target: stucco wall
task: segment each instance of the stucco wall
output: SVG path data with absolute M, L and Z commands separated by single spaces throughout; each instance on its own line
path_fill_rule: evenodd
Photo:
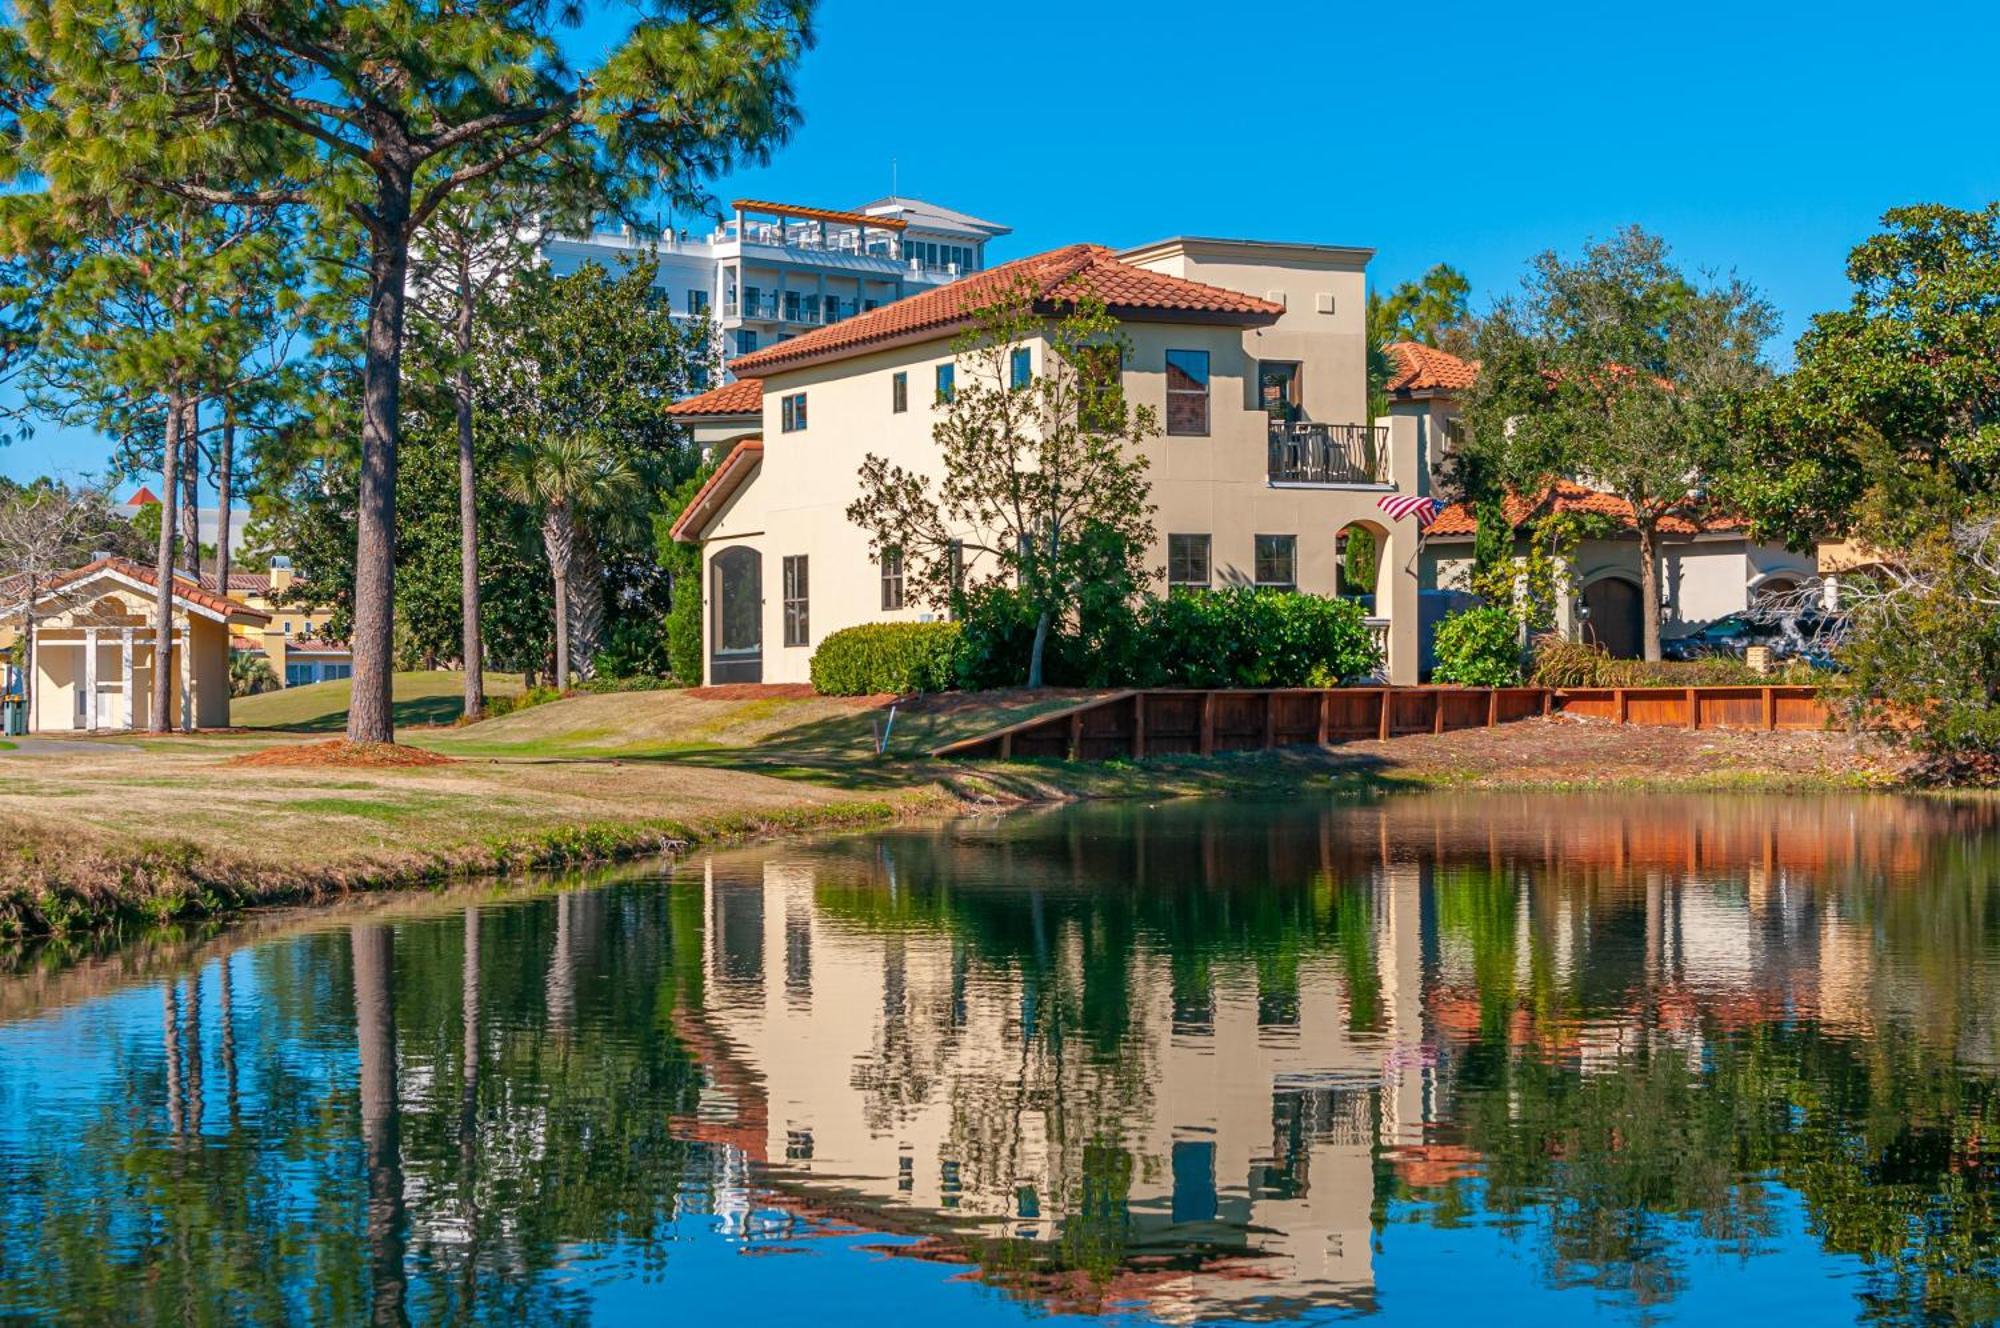
M 931 431 L 941 415 L 934 403 L 935 366 L 952 359 L 949 337 L 829 364 L 764 374 L 764 458 L 756 476 L 709 526 L 704 561 L 729 544 L 747 544 L 762 555 L 765 682 L 806 682 L 812 648 L 833 630 L 863 622 L 918 618 L 931 611 L 911 600 L 900 612 L 881 610 L 879 569 L 868 557 L 866 535 L 848 521 L 844 509 L 858 493 L 857 469 L 870 451 L 935 480 L 941 472 Z M 1145 446 L 1157 512 L 1149 565 L 1163 573 L 1169 533 L 1209 533 L 1215 583 L 1224 585 L 1253 579 L 1256 534 L 1296 535 L 1299 588 L 1329 595 L 1336 590 L 1335 534 L 1352 521 L 1381 522 L 1377 501 L 1385 489 L 1280 487 L 1269 483 L 1267 420 L 1251 399 L 1258 358 L 1300 358 L 1308 416 L 1329 423 L 1363 424 L 1364 386 L 1358 348 L 1351 356 L 1338 333 L 1292 333 L 1294 350 L 1274 357 L 1263 330 L 1188 324 L 1130 324 L 1125 383 L 1128 400 L 1165 416 L 1165 354 L 1168 349 L 1206 350 L 1210 356 L 1210 432 L 1204 436 L 1161 436 Z M 1383 564 L 1395 572 L 1379 611 L 1408 617 L 1409 639 L 1396 660 L 1399 681 L 1415 681 L 1416 568 L 1413 525 L 1388 532 Z M 783 557 L 808 556 L 811 634 L 804 646 L 783 645 Z M 1416 471 L 1415 424 L 1405 419 L 1392 426 L 1393 473 L 1411 477 Z M 807 428 L 789 433 L 781 429 L 784 399 L 800 391 L 807 395 Z M 892 412 L 892 377 L 908 373 L 908 410 Z M 1030 348 L 1038 370 L 1049 347 L 1038 342 Z M 1326 406 L 1316 408 L 1315 383 L 1322 384 Z M 972 367 L 959 364 L 960 382 L 967 381 Z M 712 631 L 712 605 L 703 630 Z

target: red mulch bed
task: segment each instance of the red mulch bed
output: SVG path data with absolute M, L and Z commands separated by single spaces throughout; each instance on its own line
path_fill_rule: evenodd
M 233 766 L 311 768 L 406 768 L 443 766 L 457 763 L 454 759 L 421 749 L 390 743 L 353 743 L 337 739 L 318 743 L 277 746 L 231 758 L 226 764 Z

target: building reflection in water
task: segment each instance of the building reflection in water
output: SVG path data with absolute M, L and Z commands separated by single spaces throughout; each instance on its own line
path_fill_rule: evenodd
M 1718 1251 L 1825 1281 L 1885 1322 L 1989 1322 L 2000 1284 L 2000 835 L 1989 807 L 1911 799 L 1447 795 L 1346 802 L 1091 807 L 747 850 L 559 892 L 370 899 L 332 916 L 277 918 L 16 967 L 0 987 L 0 1318 L 151 1322 L 200 1318 L 218 1284 L 231 1287 L 221 1319 L 407 1322 L 593 1322 L 604 1287 L 715 1295 L 715 1262 L 686 1256 L 714 1233 L 743 1253 L 794 1250 L 818 1235 L 958 1267 L 1041 1310 L 1137 1308 L 1164 1320 L 1409 1310 L 1411 1269 L 1432 1276 L 1416 1226 L 1501 1229 L 1540 1281 L 1641 1310 L 1676 1299 Z M 826 1296 L 866 1296 L 880 1270 L 868 1253 L 818 1260 Z M 943 1276 L 922 1303 L 943 1318 L 965 1291 Z
M 1699 1076 L 1717 1038 L 1754 1025 L 1808 1021 L 1827 1034 L 1867 1040 L 1884 1012 L 1956 1030 L 1953 1050 L 1994 1043 L 1990 1006 L 1926 1009 L 1876 964 L 1878 912 L 1833 888 L 1909 882 L 1939 845 L 1937 819 L 1915 811 L 1904 825 L 1865 821 L 1861 802 L 1781 804 L 1662 798 L 1636 816 L 1631 802 L 1578 798 L 1505 817 L 1491 799 L 1169 814 L 1111 810 L 1044 834 L 1015 820 L 841 844 L 717 855 L 694 867 L 706 905 L 705 1001 L 683 1021 L 712 1073 L 703 1118 L 735 1124 L 734 1139 L 763 1180 L 800 1208 L 920 1237 L 917 1254 L 982 1263 L 988 1276 L 1061 1303 L 1137 1301 L 1160 1317 L 1284 1315 L 1310 1306 L 1370 1306 L 1373 1245 L 1390 1196 L 1424 1199 L 1480 1172 L 1486 1160 L 1467 1097 L 1492 1087 L 1494 1056 L 1585 1079 L 1674 1063 Z

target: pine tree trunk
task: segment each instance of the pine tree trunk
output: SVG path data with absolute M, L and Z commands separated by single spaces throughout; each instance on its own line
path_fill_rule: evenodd
M 569 617 L 572 671 L 579 679 L 587 680 L 595 676 L 595 657 L 602 645 L 604 616 L 603 567 L 593 536 L 587 528 L 578 528 L 575 533 L 569 571 L 570 586 Z
M 1642 597 L 1642 657 L 1649 662 L 1658 662 L 1662 658 L 1660 633 L 1661 603 L 1656 526 L 1651 518 L 1642 517 L 1637 521 Z
M 157 584 L 154 609 L 154 646 L 151 708 L 148 720 L 148 732 L 163 733 L 168 732 L 173 675 L 172 611 L 177 521 L 174 506 L 179 492 L 183 411 L 178 395 L 170 395 L 165 416 L 165 435 L 163 453 L 163 498 L 155 568 Z
M 454 388 L 458 443 L 461 577 L 462 661 L 464 670 L 463 715 L 469 721 L 484 717 L 483 654 L 481 627 L 480 567 L 477 534 L 477 495 L 474 444 L 473 388 L 470 361 L 473 338 L 474 301 L 468 260 L 462 253 L 459 262 L 456 330 L 457 365 Z
M 216 551 L 217 593 L 226 597 L 229 593 L 231 521 L 233 454 L 235 419 L 233 399 L 224 398 L 222 406 L 223 411 L 216 463 L 216 480 L 218 492 L 218 539 Z
M 182 427 L 180 519 L 181 563 L 189 572 L 192 580 L 200 584 L 200 554 L 198 512 L 199 494 L 199 402 L 189 402 L 185 409 L 185 421 Z
M 23 708 L 21 713 L 24 727 L 35 726 L 35 696 L 34 675 L 36 660 L 36 619 L 34 607 L 39 597 L 39 578 L 32 570 L 25 579 L 21 614 L 22 628 L 20 680 Z M 0 662 L 0 693 L 4 693 L 5 670 L 4 662 Z
M 358 744 L 394 741 L 392 701 L 394 578 L 399 421 L 400 357 L 404 330 L 411 179 L 406 175 L 382 181 L 370 258 L 370 291 L 363 375 L 363 405 L 354 587 L 352 695 L 348 714 L 347 739 Z

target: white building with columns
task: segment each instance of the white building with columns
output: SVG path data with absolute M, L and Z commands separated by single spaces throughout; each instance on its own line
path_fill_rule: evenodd
M 39 734 L 142 730 L 150 726 L 155 660 L 154 608 L 158 579 L 153 569 L 121 558 L 105 557 L 58 577 L 34 599 L 26 665 L 28 683 L 27 730 Z M 173 578 L 170 726 L 188 729 L 227 727 L 230 713 L 229 655 L 231 626 L 262 628 L 270 615 L 207 590 L 183 576 Z M 10 605 L 0 631 L 11 638 L 23 628 L 19 603 Z

